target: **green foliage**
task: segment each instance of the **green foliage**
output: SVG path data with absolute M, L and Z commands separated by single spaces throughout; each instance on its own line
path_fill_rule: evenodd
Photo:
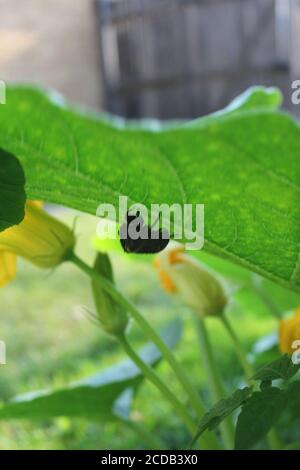
M 152 203 L 204 203 L 206 208 L 205 221 L 205 248 L 212 253 L 235 262 L 293 289 L 300 290 L 299 249 L 299 185 L 300 163 L 298 157 L 300 150 L 300 132 L 297 124 L 291 117 L 275 110 L 280 101 L 279 94 L 276 90 L 253 89 L 222 112 L 187 125 L 168 126 L 157 132 L 150 129 L 124 126 L 68 107 L 63 102 L 36 89 L 24 88 L 10 88 L 7 94 L 7 105 L 0 108 L 0 145 L 17 156 L 23 164 L 26 176 L 28 197 L 59 203 L 95 214 L 97 206 L 103 202 L 117 204 L 120 193 L 129 196 L 129 203 L 142 201 L 148 206 Z
M 279 90 L 271 87 L 267 88 L 258 86 L 254 87 L 251 87 L 232 101 L 229 105 L 222 110 L 207 116 L 194 120 L 186 125 L 191 126 L 196 126 L 198 127 L 205 126 L 214 122 L 219 122 L 221 118 L 227 119 L 230 117 L 238 116 L 240 112 L 244 113 L 248 111 L 252 112 L 256 110 L 260 111 L 264 109 L 269 110 L 276 110 L 282 103 L 282 96 Z
M 12 155 L 0 148 L 0 231 L 4 230 L 13 225 L 15 225 L 21 222 L 24 216 L 25 192 L 24 188 L 25 182 L 24 174 L 21 166 L 17 159 Z
M 295 442 L 288 445 L 283 449 L 285 450 L 300 450 L 300 441 L 296 442 Z
M 92 420 L 110 420 L 120 417 L 124 419 L 128 418 L 132 399 L 132 394 L 140 384 L 143 377 L 140 371 L 130 360 L 126 360 L 83 381 L 70 385 L 64 389 L 36 391 L 16 398 L 0 406 L 0 420 L 19 419 L 46 419 L 60 416 L 77 417 L 82 417 Z M 175 347 L 181 336 L 181 324 L 180 320 L 173 320 L 161 334 L 169 347 Z M 157 349 L 151 343 L 143 348 L 140 355 L 147 364 L 154 366 L 160 361 L 161 356 Z
M 88 279 L 68 263 L 64 264 L 51 277 L 20 259 L 17 280 L 1 291 L 1 298 L 6 310 L 1 313 L 1 336 L 8 345 L 8 365 L 0 368 L 0 382 L 1 398 L 6 401 L 17 394 L 39 389 L 60 390 L 75 382 L 106 368 L 122 360 L 122 351 L 114 341 L 98 329 L 73 306 L 86 305 L 91 312 L 94 308 Z M 104 420 L 90 421 L 74 417 L 42 420 L 21 419 L 0 421 L 1 448 L 36 449 L 40 448 L 67 449 L 132 449 L 145 448 L 147 444 L 141 435 L 122 426 L 115 420 L 108 423 Z M 179 314 L 184 321 L 184 336 L 176 350 L 177 359 L 184 365 L 201 396 L 207 397 L 207 378 L 200 364 L 194 324 L 188 313 L 179 308 L 175 297 L 167 297 L 159 287 L 159 282 L 148 258 L 135 256 L 134 262 L 121 251 L 110 253 L 119 288 L 141 308 L 145 317 L 156 330 L 161 330 L 168 320 Z M 172 410 L 155 389 L 144 380 L 134 399 L 133 413 L 147 429 L 163 439 L 169 449 L 182 449 L 189 445 L 190 438 Z M 244 289 L 239 294 L 240 305 L 234 301 L 229 304 L 228 314 L 246 350 L 250 351 L 254 341 L 273 330 L 276 323 L 266 310 L 260 307 L 257 296 Z M 215 347 L 219 366 L 229 392 L 242 380 L 242 373 L 230 341 L 219 322 L 213 320 L 207 325 Z M 94 260 L 89 245 L 90 234 L 94 233 L 95 223 L 93 218 L 83 214 L 77 219 L 76 233 L 81 234 L 78 252 L 86 259 Z M 162 362 L 158 370 L 159 376 L 170 385 L 178 397 L 184 397 L 171 369 Z M 139 328 L 131 321 L 130 328 L 130 341 L 138 348 L 145 339 Z M 55 215 L 71 225 L 75 214 L 68 210 L 52 209 Z M 215 269 L 220 272 L 219 265 L 228 264 L 228 275 L 231 267 L 235 273 L 237 266 L 205 254 L 205 258 L 213 260 Z M 290 291 L 285 291 L 286 298 L 290 298 Z M 195 425 L 199 422 L 200 416 L 195 421 Z
M 94 214 L 98 205 L 103 202 L 117 205 L 119 195 L 128 195 L 129 203 L 144 202 L 148 207 L 152 203 L 205 203 L 205 252 L 198 253 L 204 262 L 242 287 L 236 295 L 239 305 L 230 308 L 253 314 L 260 318 L 271 310 L 279 318 L 285 309 L 293 308 L 300 302 L 298 293 L 292 296 L 285 288 L 300 292 L 299 217 L 300 134 L 298 125 L 291 117 L 278 111 L 282 95 L 275 89 L 254 88 L 247 91 L 222 111 L 188 123 L 148 124 L 127 123 L 120 120 L 90 114 L 68 106 L 56 96 L 31 88 L 12 87 L 8 90 L 6 107 L 0 107 L 0 147 L 6 150 L 0 150 L 0 231 L 19 222 L 24 214 L 24 175 L 19 160 L 25 170 L 27 197 L 61 204 Z M 98 422 L 129 420 L 132 402 L 144 377 L 131 361 L 125 361 L 86 380 L 24 395 L 4 403 L 0 408 L 0 421 L 25 418 L 44 420 L 61 416 L 72 418 L 79 417 Z M 271 428 L 288 415 L 296 418 L 300 416 L 300 381 L 287 382 L 293 379 L 300 366 L 293 365 L 289 356 L 283 356 L 262 367 L 252 378 L 261 385 L 239 389 L 213 406 L 202 418 L 195 440 L 206 431 L 212 431 L 240 408 L 235 435 L 235 449 L 248 449 L 262 442 Z M 182 330 L 176 322 L 164 332 L 165 341 L 172 348 L 178 341 Z M 151 344 L 142 353 L 143 359 L 154 367 L 162 357 Z M 259 284 L 266 298 L 258 297 L 251 270 L 281 284 L 280 288 L 267 279 Z M 110 277 L 112 273 L 106 255 L 99 255 L 95 270 Z M 275 336 L 266 348 L 270 360 L 277 355 Z M 233 353 L 229 349 L 229 354 L 220 359 L 225 366 Z M 259 334 L 261 325 L 253 324 L 252 334 Z M 256 352 L 255 359 L 260 365 L 263 356 Z M 103 297 L 97 307 L 103 315 Z M 286 448 L 296 448 L 300 444 L 295 442 Z M 231 385 L 237 382 L 236 378 L 230 377 Z
M 222 400 L 212 407 L 209 412 L 204 415 L 199 424 L 198 430 L 193 442 L 194 443 L 206 429 L 211 430 L 215 429 L 224 419 L 230 415 L 243 404 L 252 393 L 252 389 L 248 387 L 235 391 L 231 396 L 227 398 Z
M 284 355 L 277 359 L 264 366 L 254 375 L 253 380 L 259 380 L 263 383 L 267 382 L 271 382 L 278 379 L 281 379 L 286 381 L 293 377 L 298 371 L 300 367 L 300 364 L 296 365 L 291 361 L 291 357 L 288 355 Z
M 242 410 L 238 418 L 235 439 L 235 448 L 238 450 L 248 449 L 255 445 L 260 439 L 264 437 L 267 433 L 277 422 L 283 410 L 286 398 L 285 393 L 277 388 L 270 387 L 265 389 L 260 392 L 256 392 L 250 397 L 242 408 Z
M 276 424 L 285 411 L 291 411 L 293 419 L 300 416 L 300 380 L 292 383 L 286 388 L 281 389 L 273 387 L 264 388 L 262 391 L 254 393 L 247 401 L 243 407 L 237 421 L 235 445 L 235 449 L 249 449 L 259 442 Z
M 193 442 L 207 429 L 212 430 L 219 425 L 222 421 L 236 410 L 241 407 L 241 411 L 238 417 L 235 435 L 235 448 L 239 450 L 251 448 L 263 438 L 278 421 L 284 411 L 288 409 L 292 412 L 293 416 L 300 416 L 300 381 L 293 382 L 286 387 L 281 388 L 271 387 L 272 381 L 280 379 L 285 382 L 292 378 L 300 368 L 300 365 L 294 365 L 291 360 L 290 356 L 284 355 L 261 368 L 253 377 L 253 380 L 262 382 L 261 391 L 253 391 L 253 387 L 236 390 L 231 396 L 216 403 L 203 417 L 199 425 L 198 431 Z

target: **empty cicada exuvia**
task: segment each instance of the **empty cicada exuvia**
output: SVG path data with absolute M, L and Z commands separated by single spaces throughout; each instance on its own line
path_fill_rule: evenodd
M 119 232 L 121 244 L 125 252 L 129 253 L 152 254 L 160 252 L 168 245 L 170 238 L 168 231 L 160 228 L 156 230 L 144 223 L 144 221 L 139 211 L 135 214 L 131 215 L 128 211 L 126 215 L 126 220 L 122 225 Z

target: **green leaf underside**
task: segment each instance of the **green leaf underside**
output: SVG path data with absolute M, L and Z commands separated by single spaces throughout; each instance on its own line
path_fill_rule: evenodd
M 216 404 L 204 415 L 199 424 L 198 431 L 193 441 L 193 445 L 201 434 L 207 429 L 211 431 L 219 425 L 225 418 L 231 414 L 241 406 L 243 407 L 238 419 L 236 431 L 236 449 L 248 449 L 252 447 L 260 441 L 276 423 L 285 409 L 289 408 L 293 416 L 300 416 L 300 381 L 296 381 L 289 384 L 287 388 L 281 390 L 271 386 L 272 381 L 280 379 L 284 381 L 288 381 L 298 372 L 300 365 L 294 365 L 291 360 L 291 356 L 285 355 L 263 367 L 253 376 L 253 379 L 259 380 L 264 384 L 268 384 L 268 387 L 252 394 L 252 388 L 247 387 L 237 390 L 228 398 L 222 400 Z
M 286 405 L 286 396 L 285 392 L 277 388 L 270 387 L 260 392 L 253 393 L 252 397 L 248 399 L 241 412 L 238 418 L 235 437 L 235 449 L 240 450 L 244 450 L 252 448 L 255 444 L 263 438 L 276 423 Z
M 54 103 L 40 91 L 27 88 L 10 88 L 7 94 L 7 105 L 0 107 L 0 145 L 17 156 L 23 164 L 26 176 L 28 197 L 62 204 L 94 214 L 99 203 L 113 203 L 117 208 L 119 195 L 129 196 L 129 203 L 142 202 L 149 207 L 151 203 L 205 203 L 205 249 L 214 254 L 233 261 L 292 289 L 300 290 L 300 259 L 299 255 L 300 235 L 300 131 L 296 121 L 275 109 L 279 102 L 278 92 L 260 89 L 251 91 L 231 107 L 216 115 L 193 122 L 191 126 L 185 124 L 156 132 L 150 130 L 115 126 L 110 121 Z
M 300 417 L 300 381 L 295 381 L 290 383 L 287 392 L 287 405 L 291 413 L 291 415 L 294 420 Z
M 193 445 L 196 441 L 206 429 L 210 430 L 210 431 L 217 427 L 226 417 L 232 414 L 235 410 L 241 406 L 250 395 L 253 389 L 246 387 L 240 390 L 237 390 L 229 397 L 218 402 L 204 415 L 199 424 L 198 430 L 196 435 L 193 441 Z
M 0 148 L 0 231 L 4 230 L 13 225 L 15 225 L 21 222 L 24 216 L 25 192 L 25 180 L 23 171 L 21 166 L 17 159 L 12 155 Z
M 297 365 L 293 363 L 290 355 L 284 355 L 261 368 L 253 377 L 254 380 L 259 380 L 263 382 L 270 382 L 274 380 L 281 379 L 286 381 L 290 379 L 297 373 L 300 368 L 300 364 Z
M 59 390 L 47 390 L 34 392 L 20 396 L 0 406 L 0 420 L 23 419 L 47 419 L 61 416 L 78 417 L 96 420 L 111 420 L 117 417 L 126 418 L 130 410 L 132 395 L 142 381 L 142 375 L 135 365 L 129 360 L 124 361 L 89 378 Z M 173 349 L 181 338 L 182 323 L 176 318 L 162 331 L 162 336 L 167 345 Z M 140 353 L 141 357 L 150 365 L 154 366 L 160 361 L 161 355 L 153 344 L 147 344 Z
M 289 410 L 294 420 L 300 416 L 300 381 L 294 381 L 289 384 L 287 388 L 281 389 L 272 387 L 266 388 L 259 392 L 255 392 L 251 397 L 247 399 L 238 418 L 235 439 L 235 448 L 240 450 L 245 449 L 249 449 L 256 445 L 276 424 L 283 413 Z

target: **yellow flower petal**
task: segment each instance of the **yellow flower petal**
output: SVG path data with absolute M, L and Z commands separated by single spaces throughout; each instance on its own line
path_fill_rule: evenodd
M 177 290 L 176 286 L 172 280 L 163 270 L 159 270 L 159 276 L 162 286 L 167 293 L 172 294 L 177 292 Z
M 31 201 L 27 200 L 27 204 L 29 205 L 33 205 L 41 209 L 43 208 L 44 204 L 42 201 L 37 200 Z
M 12 253 L 6 252 L 1 252 L 0 250 L 0 287 L 2 287 L 15 278 L 16 274 L 16 257 L 17 256 Z
M 285 319 L 280 322 L 279 333 L 279 346 L 282 353 L 293 354 L 294 350 L 292 346 L 294 341 L 300 340 L 300 308 L 297 308 L 294 313 L 292 317 Z
M 40 208 L 40 203 L 36 201 L 26 201 L 25 216 L 22 222 L 18 225 L 9 228 L 0 233 L 0 251 L 13 253 L 26 259 L 38 266 L 44 268 L 51 268 L 55 267 L 65 260 L 69 253 L 73 250 L 75 242 L 74 233 L 64 224 L 56 219 Z

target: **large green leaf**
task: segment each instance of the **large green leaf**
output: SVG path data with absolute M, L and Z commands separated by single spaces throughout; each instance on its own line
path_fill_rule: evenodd
M 286 396 L 283 390 L 271 387 L 259 392 L 255 392 L 250 399 L 248 399 L 241 412 L 238 418 L 235 437 L 235 448 L 239 450 L 245 450 L 254 446 L 258 441 L 264 437 L 267 433 L 277 422 L 286 404 Z
M 21 419 L 46 419 L 60 416 L 77 417 L 82 417 L 94 420 L 111 420 L 117 416 L 126 419 L 131 403 L 132 393 L 141 382 L 143 376 L 137 367 L 130 360 L 126 360 L 89 378 L 59 390 L 48 390 L 36 391 L 16 398 L 0 406 L 0 420 Z M 181 336 L 182 326 L 180 321 L 176 319 L 162 331 L 162 336 L 167 345 L 172 348 L 177 344 Z M 162 357 L 153 344 L 147 344 L 139 354 L 148 365 L 156 365 Z
M 226 107 L 222 110 L 207 116 L 196 119 L 186 124 L 188 126 L 192 126 L 203 127 L 214 122 L 220 122 L 221 119 L 226 119 L 237 116 L 241 113 L 245 114 L 245 112 L 252 112 L 255 110 L 269 110 L 273 109 L 276 110 L 282 103 L 282 96 L 279 90 L 275 88 L 266 88 L 258 86 L 256 87 L 251 87 L 235 99 Z
M 47 96 L 43 92 L 27 88 L 10 88 L 7 94 L 7 105 L 0 108 L 0 145 L 20 158 L 25 170 L 28 196 L 62 204 L 95 214 L 97 206 L 103 202 L 117 205 L 120 194 L 129 196 L 129 202 L 160 203 L 205 203 L 205 249 L 216 255 L 229 259 L 295 290 L 300 290 L 300 260 L 299 256 L 300 224 L 299 186 L 300 182 L 300 128 L 291 117 L 274 109 L 280 100 L 278 92 L 273 90 L 253 89 L 221 113 L 196 121 L 189 125 L 184 124 L 155 130 L 123 126 L 117 121 L 112 121 L 68 107 L 54 95 Z
M 246 401 L 238 418 L 235 437 L 235 445 L 236 449 L 249 449 L 258 443 L 270 430 L 278 421 L 281 416 L 286 410 L 290 411 L 292 419 L 297 419 L 300 414 L 300 382 L 296 381 L 289 384 L 287 388 L 281 389 L 273 387 L 266 388 L 260 392 L 256 392 Z M 296 447 L 298 443 L 292 444 Z
M 0 231 L 4 230 L 13 225 L 15 225 L 21 222 L 24 216 L 25 192 L 24 185 L 25 187 L 25 180 L 23 171 L 21 165 L 15 157 L 4 150 L 0 148 Z

